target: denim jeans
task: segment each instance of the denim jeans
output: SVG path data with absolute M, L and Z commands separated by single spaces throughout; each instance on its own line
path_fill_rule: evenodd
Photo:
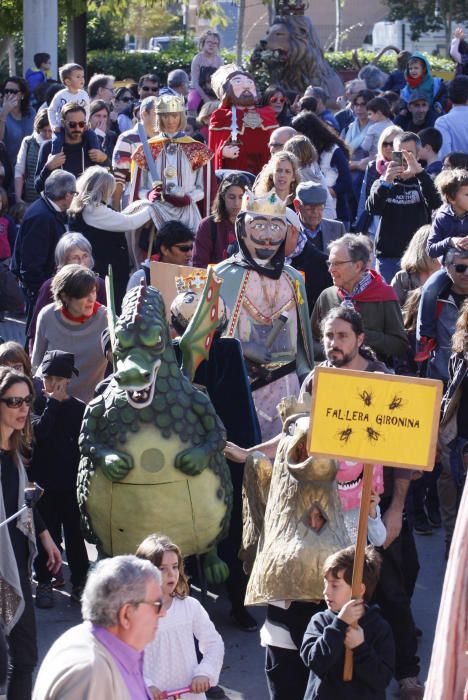
M 400 258 L 376 258 L 376 270 L 389 285 L 395 275 L 400 269 Z

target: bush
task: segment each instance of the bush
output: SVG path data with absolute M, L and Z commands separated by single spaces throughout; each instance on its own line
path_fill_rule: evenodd
M 165 51 L 157 52 L 89 51 L 87 57 L 87 70 L 88 76 L 98 73 L 110 74 L 115 76 L 117 80 L 132 78 L 136 80 L 143 74 L 153 72 L 160 77 L 161 83 L 165 83 L 168 73 L 175 69 L 183 69 L 190 75 L 191 62 L 198 49 L 193 41 L 187 39 L 186 43 L 181 42 Z M 233 62 L 233 55 L 228 52 L 222 51 L 223 58 L 227 62 Z

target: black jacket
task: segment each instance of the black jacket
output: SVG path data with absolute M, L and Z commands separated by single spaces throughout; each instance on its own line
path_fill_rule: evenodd
M 308 685 L 303 700 L 385 700 L 387 687 L 393 675 L 395 650 L 393 638 L 390 626 L 382 617 L 377 606 L 367 607 L 363 617 L 358 621 L 364 632 L 364 642 L 353 650 L 353 677 L 351 681 L 343 682 L 343 674 L 345 651 L 344 640 L 348 625 L 338 618 L 337 614 L 329 610 L 315 614 L 310 621 L 305 633 L 301 649 L 301 658 L 310 671 Z
M 424 170 L 416 176 L 405 181 L 396 181 L 389 186 L 381 178 L 374 183 L 366 203 L 366 210 L 372 215 L 377 215 L 381 217 L 375 239 L 375 251 L 377 257 L 388 258 L 401 258 L 414 233 L 422 226 L 430 223 L 432 210 L 439 208 L 442 203 L 441 199 L 430 176 Z
M 33 292 L 37 292 L 44 281 L 52 277 L 55 271 L 54 253 L 57 242 L 66 230 L 66 214 L 56 211 L 49 200 L 44 196 L 42 196 L 32 204 L 27 211 L 18 233 L 11 263 L 12 272 L 19 278 L 24 287 Z
M 323 290 L 328 287 L 333 286 L 333 282 L 326 263 L 328 256 L 317 248 L 312 242 L 308 240 L 305 245 L 303 251 L 297 256 L 292 259 L 291 265 L 297 270 L 305 273 L 305 284 L 309 310 L 311 313 L 317 299 Z

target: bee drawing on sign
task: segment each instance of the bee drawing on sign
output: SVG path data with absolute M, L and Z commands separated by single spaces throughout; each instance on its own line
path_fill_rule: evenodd
M 372 400 L 373 398 L 372 393 L 365 390 L 361 391 L 363 392 L 358 393 L 358 395 L 366 406 L 371 406 L 372 404 Z
M 375 430 L 370 426 L 368 426 L 365 430 L 369 442 L 378 442 L 381 437 L 381 433 L 380 433 Z
M 337 435 L 338 436 L 340 441 L 346 443 L 348 442 L 351 436 L 353 431 L 351 427 L 347 427 L 347 428 L 338 432 Z
M 406 402 L 404 400 L 401 396 L 395 395 L 394 396 L 388 405 L 389 410 L 396 410 L 404 406 Z

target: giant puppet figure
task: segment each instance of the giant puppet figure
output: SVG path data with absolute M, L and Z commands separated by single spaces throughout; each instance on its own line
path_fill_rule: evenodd
M 220 67 L 212 76 L 212 86 L 222 105 L 212 113 L 209 129 L 209 148 L 215 152 L 215 169 L 231 169 L 247 171 L 257 176 L 270 157 L 268 142 L 272 130 L 278 127 L 275 114 L 271 106 L 255 107 L 258 98 L 255 84 L 251 76 L 238 66 L 231 64 Z
M 196 230 L 201 219 L 197 203 L 205 198 L 204 187 L 203 166 L 209 162 L 213 154 L 207 146 L 191 138 L 184 133 L 186 121 L 184 98 L 166 93 L 156 99 L 156 136 L 148 140 L 143 128 L 140 131 L 141 143 L 133 154 L 132 181 L 132 198 L 146 198 L 155 203 L 155 217 L 158 227 L 168 220 L 180 220 L 191 229 Z
M 306 292 L 302 276 L 299 272 L 284 263 L 284 252 L 287 227 L 285 203 L 279 199 L 274 190 L 260 197 L 246 189 L 235 227 L 240 251 L 215 267 L 216 274 L 223 279 L 221 294 L 228 309 L 229 318 L 225 336 L 237 338 L 241 341 L 263 439 L 267 440 L 281 432 L 281 422 L 276 408 L 283 396 L 298 395 L 300 382 L 313 367 L 313 346 Z

